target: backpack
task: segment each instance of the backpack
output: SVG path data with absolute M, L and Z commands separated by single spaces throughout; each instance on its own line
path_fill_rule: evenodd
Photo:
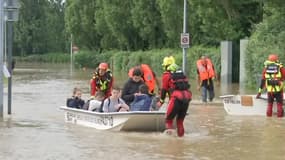
M 176 71 L 171 73 L 171 79 L 170 79 L 172 86 L 170 87 L 174 90 L 187 90 L 191 87 L 190 86 L 189 82 L 187 78 L 184 74 L 183 71 L 179 70 Z
M 89 107 L 91 99 L 90 99 L 86 101 L 82 108 L 84 110 L 89 110 Z M 101 112 L 103 105 L 103 101 L 100 106 L 99 112 Z M 96 111 L 96 108 L 92 110 L 93 112 Z M 103 112 L 103 111 L 102 110 L 102 112 Z
M 103 112 L 103 109 L 104 101 L 102 101 L 99 111 L 99 112 Z M 109 108 L 110 104 L 110 98 L 108 98 L 108 103 L 107 105 Z M 118 104 L 120 104 L 120 99 L 118 99 Z

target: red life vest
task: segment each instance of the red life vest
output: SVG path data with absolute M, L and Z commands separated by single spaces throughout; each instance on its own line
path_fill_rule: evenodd
M 199 72 L 199 76 L 201 81 L 204 80 L 215 77 L 215 71 L 213 67 L 213 64 L 209 58 L 204 59 L 206 60 L 200 59 L 197 61 L 197 68 Z

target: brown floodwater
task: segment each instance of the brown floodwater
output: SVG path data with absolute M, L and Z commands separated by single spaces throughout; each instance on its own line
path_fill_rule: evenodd
M 226 114 L 218 96 L 225 94 L 236 94 L 240 93 L 238 84 L 228 85 L 216 85 L 216 96 L 215 103 L 209 104 L 201 104 L 199 94 L 195 89 L 196 87 L 194 83 L 192 87 L 193 97 L 194 98 L 190 105 L 189 114 L 185 120 L 185 128 L 186 132 L 185 137 L 181 138 L 167 136 L 159 132 L 145 133 L 139 132 L 121 132 L 101 131 L 91 128 L 74 125 L 65 123 L 63 111 L 59 110 L 59 106 L 65 105 L 66 98 L 71 96 L 72 89 L 76 86 L 82 88 L 84 93 L 83 97 L 87 100 L 89 89 L 88 84 L 91 70 L 84 71 L 74 69 L 71 74 L 69 65 L 41 64 L 17 64 L 13 75 L 12 100 L 12 115 L 7 115 L 7 87 L 4 88 L 4 118 L 0 122 L 0 160 L 94 160 L 92 159 L 121 160 L 131 159 L 142 160 L 150 159 L 157 160 L 265 160 L 271 159 L 274 160 L 283 160 L 285 152 L 285 120 L 274 117 L 268 118 L 261 116 L 231 116 Z M 126 78 L 123 76 L 128 74 L 118 74 L 116 77 L 117 84 L 123 84 Z M 246 91 L 250 93 L 254 93 L 254 91 Z

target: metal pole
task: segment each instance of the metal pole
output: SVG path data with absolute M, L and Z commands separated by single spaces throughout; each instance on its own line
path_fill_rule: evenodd
M 12 71 L 13 73 L 12 68 L 12 52 L 13 36 L 13 22 L 11 21 L 7 21 L 7 31 L 8 29 L 7 34 L 7 51 L 8 55 L 7 56 L 8 66 L 8 70 L 10 73 L 10 77 L 8 77 L 8 114 L 11 114 L 12 97 Z
M 186 76 L 188 75 L 186 67 L 187 65 L 187 48 L 185 47 L 183 47 L 183 71 Z M 184 9 L 183 24 L 183 33 L 185 33 L 188 31 L 186 30 L 187 24 L 186 26 L 187 18 L 186 14 L 187 12 L 187 8 L 186 6 L 187 2 L 188 1 L 184 0 Z
M 2 120 L 3 116 L 3 26 L 4 18 L 3 20 L 4 15 L 3 2 L 3 0 L 0 0 L 0 117 Z
M 70 39 L 71 37 L 70 42 L 70 75 L 72 75 L 73 69 L 73 36 L 71 33 L 71 35 Z
M 4 48 L 3 55 L 3 59 L 4 65 L 7 64 L 7 31 L 6 27 L 7 29 L 6 20 L 4 20 L 3 23 L 3 37 L 4 35 L 3 39 L 4 37 L 3 42 L 3 50 Z M 5 11 L 4 14 L 5 16 Z

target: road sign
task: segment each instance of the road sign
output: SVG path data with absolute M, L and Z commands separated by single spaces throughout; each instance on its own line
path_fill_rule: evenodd
M 181 47 L 184 48 L 189 48 L 189 42 L 190 44 L 189 40 L 190 42 L 189 37 L 189 33 L 182 33 L 181 36 L 180 41 L 181 39 Z
M 73 45 L 72 48 L 72 52 L 76 54 L 77 52 L 78 54 L 79 48 L 75 45 Z

